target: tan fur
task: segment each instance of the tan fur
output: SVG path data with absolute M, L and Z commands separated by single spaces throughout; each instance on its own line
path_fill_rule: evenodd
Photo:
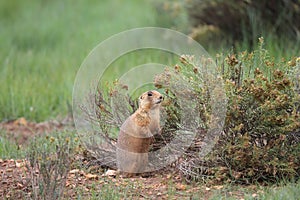
M 156 91 L 149 91 L 142 94 L 139 99 L 139 106 L 138 110 L 127 119 L 120 128 L 120 132 L 118 137 L 117 148 L 117 166 L 119 171 L 124 172 L 129 176 L 134 174 L 143 172 L 147 169 L 148 161 L 148 153 L 154 134 L 159 133 L 160 129 L 159 120 L 160 122 L 160 115 L 159 113 L 160 105 L 163 99 L 161 94 Z

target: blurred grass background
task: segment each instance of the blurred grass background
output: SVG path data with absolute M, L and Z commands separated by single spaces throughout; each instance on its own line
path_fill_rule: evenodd
M 147 1 L 136 0 L 125 2 L 117 0 L 88 1 L 90 2 L 68 0 L 64 1 L 54 0 L 49 1 L 45 0 L 13 1 L 0 0 L 0 58 L 1 62 L 0 75 L 0 121 L 11 119 L 24 116 L 28 119 L 33 120 L 40 121 L 55 117 L 59 115 L 64 116 L 68 111 L 70 104 L 73 84 L 76 73 L 87 54 L 99 43 L 112 35 L 131 28 L 156 25 L 153 8 Z
M 132 28 L 150 26 L 157 26 L 175 29 L 192 36 L 200 42 L 209 52 L 213 56 L 217 53 L 230 51 L 234 45 L 234 51 L 250 50 L 252 47 L 247 34 L 243 34 L 241 39 L 237 41 L 233 40 L 231 36 L 221 34 L 217 31 L 203 31 L 196 26 L 191 16 L 191 8 L 199 9 L 192 4 L 200 3 L 196 0 L 191 1 L 185 0 L 166 1 L 154 0 L 134 0 L 125 2 L 120 0 L 103 0 L 99 1 L 93 0 L 87 2 L 67 0 L 63 1 L 55 0 L 38 0 L 14 1 L 0 0 L 0 59 L 1 63 L 0 72 L 0 121 L 14 119 L 20 117 L 35 121 L 41 121 L 53 118 L 64 117 L 71 109 L 73 83 L 76 73 L 84 59 L 95 46 L 112 35 Z M 263 30 L 265 38 L 266 49 L 276 58 L 299 56 L 299 40 L 296 42 L 285 35 L 278 36 Z M 169 64 L 171 61 L 158 52 L 145 51 L 116 61 L 113 65 L 118 66 L 134 66 L 152 61 Z M 108 72 L 114 79 L 120 72 L 114 71 L 114 67 Z

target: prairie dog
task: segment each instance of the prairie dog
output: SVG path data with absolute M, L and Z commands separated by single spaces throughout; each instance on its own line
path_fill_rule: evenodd
M 160 129 L 160 106 L 163 99 L 162 95 L 158 92 L 153 90 L 143 93 L 139 98 L 139 107 L 123 124 L 120 129 L 117 144 L 117 167 L 120 172 L 124 172 L 129 175 L 145 172 L 147 168 L 148 164 L 148 153 L 154 134 L 159 133 Z

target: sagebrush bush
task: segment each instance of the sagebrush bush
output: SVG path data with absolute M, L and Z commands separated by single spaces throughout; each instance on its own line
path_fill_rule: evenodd
M 225 67 L 228 71 L 224 75 L 226 82 L 226 90 L 229 98 L 227 114 L 224 130 L 225 134 L 220 140 L 220 145 L 223 149 L 217 153 L 222 159 L 225 165 L 222 170 L 227 167 L 227 178 L 233 180 L 248 182 L 259 181 L 257 180 L 276 181 L 277 179 L 299 177 L 300 173 L 299 164 L 300 166 L 300 129 L 299 106 L 300 96 L 295 87 L 296 81 L 293 72 L 300 66 L 294 61 L 276 63 L 268 58 L 268 54 L 261 47 L 256 52 L 252 53 L 242 52 L 236 58 L 234 54 L 225 59 Z
M 193 155 L 193 151 L 197 150 L 201 150 L 201 145 L 197 139 L 185 155 L 179 167 L 183 173 L 189 178 L 202 178 L 208 176 L 220 181 L 237 181 L 247 183 L 258 181 L 275 181 L 279 179 L 300 177 L 300 121 L 299 116 L 300 112 L 299 75 L 300 61 L 295 58 L 290 61 L 283 60 L 277 63 L 270 57 L 268 53 L 263 47 L 263 38 L 260 38 L 259 48 L 253 52 L 242 52 L 237 55 L 232 54 L 227 56 L 217 56 L 219 71 L 222 75 L 225 82 L 225 89 L 228 99 L 227 111 L 223 131 L 214 150 L 205 158 Z M 211 109 L 209 103 L 213 97 L 201 91 L 206 91 L 207 86 L 203 85 L 203 81 L 200 76 L 191 76 L 197 69 L 191 57 L 185 57 L 184 63 L 174 66 L 177 73 L 184 77 L 191 80 L 190 85 L 192 89 L 197 95 L 197 100 L 199 104 L 199 110 L 202 115 L 203 124 L 208 125 L 211 123 Z M 204 125 L 204 135 L 207 133 Z M 168 90 L 168 84 L 165 84 Z

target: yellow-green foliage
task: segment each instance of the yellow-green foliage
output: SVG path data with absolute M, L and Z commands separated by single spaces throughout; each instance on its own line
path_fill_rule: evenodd
M 231 54 L 227 56 L 217 55 L 217 64 L 220 73 L 223 77 L 225 89 L 228 99 L 227 110 L 223 132 L 218 141 L 213 152 L 204 159 L 191 156 L 191 152 L 187 152 L 184 167 L 184 174 L 190 177 L 194 177 L 198 178 L 205 174 L 219 181 L 236 181 L 246 183 L 258 181 L 274 181 L 285 178 L 295 178 L 300 176 L 300 120 L 299 116 L 300 112 L 299 74 L 300 62 L 300 58 L 294 58 L 289 61 L 283 59 L 277 63 L 274 60 L 263 47 L 263 38 L 260 37 L 259 48 L 253 52 L 242 52 L 238 54 Z M 211 119 L 210 114 L 211 110 L 209 103 L 212 97 L 206 91 L 207 87 L 201 79 L 201 75 L 194 75 L 199 73 L 191 57 L 184 57 L 182 64 L 175 66 L 175 72 L 184 79 L 188 80 L 199 104 L 199 112 L 204 125 L 204 130 Z M 201 148 L 196 141 L 188 151 L 195 150 L 195 146 L 199 149 Z M 205 170 L 198 170 L 204 166 Z M 168 83 L 165 87 L 168 89 Z
M 269 58 L 268 54 L 262 47 L 263 42 L 261 38 L 259 49 L 253 53 L 244 52 L 237 55 L 231 55 L 226 58 L 223 64 L 225 69 L 224 76 L 226 80 L 226 90 L 229 100 L 226 120 L 224 129 L 225 134 L 220 141 L 220 145 L 216 150 L 226 164 L 227 168 L 226 177 L 233 180 L 245 181 L 246 182 L 260 180 L 265 180 L 270 181 L 282 178 L 291 178 L 300 175 L 300 127 L 299 108 L 300 94 L 296 92 L 296 85 L 300 82 L 296 73 L 300 66 L 296 58 L 289 61 L 282 60 L 280 63 L 275 63 Z

